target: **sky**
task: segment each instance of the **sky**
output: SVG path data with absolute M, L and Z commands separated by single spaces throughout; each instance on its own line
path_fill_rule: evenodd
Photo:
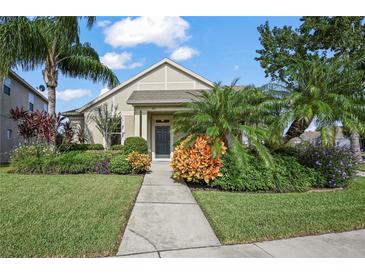
M 211 81 L 228 84 L 234 79 L 239 78 L 238 84 L 243 85 L 253 84 L 259 86 L 267 83 L 271 80 L 265 77 L 264 71 L 255 59 L 258 55 L 255 50 L 261 49 L 257 27 L 267 21 L 272 26 L 290 25 L 296 28 L 300 24 L 299 17 L 145 17 L 97 17 L 96 23 L 90 31 L 86 27 L 85 22 L 81 22 L 80 33 L 82 42 L 90 42 L 99 54 L 101 61 L 112 69 L 122 83 L 165 57 L 169 58 L 201 75 Z M 101 83 L 94 83 L 90 80 L 66 78 L 60 74 L 57 89 L 57 102 L 56 111 L 65 111 L 81 107 L 108 89 Z M 33 71 L 16 70 L 18 74 L 33 86 L 44 85 L 41 68 Z

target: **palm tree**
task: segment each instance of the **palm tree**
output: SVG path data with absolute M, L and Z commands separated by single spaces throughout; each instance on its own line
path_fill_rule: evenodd
M 186 104 L 186 110 L 180 111 L 176 113 L 174 121 L 174 131 L 186 134 L 197 135 L 207 135 L 212 140 L 212 151 L 219 154 L 221 141 L 223 141 L 236 155 L 245 156 L 247 151 L 242 144 L 242 136 L 245 136 L 249 147 L 254 148 L 265 162 L 269 165 L 271 164 L 271 156 L 264 144 L 267 136 L 267 132 L 264 126 L 258 121 L 253 122 L 252 115 L 249 114 L 255 113 L 253 106 L 250 102 L 256 97 L 247 90 L 243 91 L 235 89 L 236 80 L 231 85 L 223 87 L 217 83 L 211 91 L 203 91 L 199 94 L 194 96 L 194 101 Z
M 100 81 L 113 87 L 119 83 L 117 78 L 109 68 L 102 64 L 96 51 L 87 43 L 81 44 L 79 36 L 79 17 L 36 17 L 32 18 L 24 17 L 0 17 L 0 76 L 6 76 L 11 68 L 20 67 L 25 70 L 32 70 L 38 68 L 43 68 L 43 78 L 48 90 L 48 97 L 49 101 L 48 110 L 50 114 L 55 115 L 56 105 L 56 90 L 58 83 L 58 76 L 59 72 L 66 76 L 89 79 L 95 82 Z M 87 17 L 87 25 L 90 29 L 95 21 L 95 17 Z
M 334 60 L 330 61 L 314 56 L 310 61 L 298 61 L 295 66 L 295 73 L 291 73 L 294 84 L 290 85 L 276 84 L 270 85 L 268 93 L 274 91 L 276 95 L 270 100 L 265 101 L 261 105 L 262 108 L 274 109 L 281 109 L 281 114 L 272 125 L 272 131 L 275 132 L 277 139 L 282 139 L 283 133 L 287 127 L 283 142 L 285 143 L 293 138 L 298 137 L 314 122 L 321 132 L 321 136 L 324 144 L 328 144 L 333 143 L 333 128 L 340 123 L 351 132 L 364 132 L 365 110 L 365 103 L 364 84 L 354 79 L 354 77 L 360 77 L 360 71 L 357 75 L 350 67 L 350 64 L 346 64 L 343 60 Z

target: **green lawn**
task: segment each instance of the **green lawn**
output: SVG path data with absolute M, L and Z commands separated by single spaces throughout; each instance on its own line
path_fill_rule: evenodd
M 0 167 L 0 195 L 1 199 L 0 214 L 1 218 L 0 229 L 0 257 L 62 257 L 105 256 L 115 254 L 123 231 L 127 222 L 142 180 L 141 176 L 100 175 L 93 174 L 83 175 L 21 175 L 5 173 L 6 167 Z
M 356 177 L 348 189 L 332 192 L 273 194 L 257 194 L 199 190 L 192 192 L 206 215 L 221 242 L 225 244 L 244 243 L 297 236 L 334 232 L 365 228 L 365 177 Z
M 361 164 L 360 164 L 357 166 L 358 170 L 363 171 L 365 172 L 365 163 Z

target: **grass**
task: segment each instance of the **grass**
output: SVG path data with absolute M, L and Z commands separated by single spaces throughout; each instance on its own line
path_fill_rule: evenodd
M 318 192 L 275 194 L 261 194 L 239 193 L 216 191 L 194 191 L 193 194 L 206 215 L 221 242 L 225 244 L 244 243 L 292 237 L 350 230 L 365 228 L 365 177 L 356 177 L 347 189 L 330 192 Z
M 361 164 L 360 163 L 357 167 L 358 170 L 360 171 L 364 171 L 365 173 L 365 163 Z
M 22 175 L 5 173 L 7 167 L 1 166 L 0 171 L 0 194 L 1 200 L 0 213 L 1 217 L 0 230 L 0 257 L 78 257 L 105 256 L 115 254 L 120 240 L 121 234 L 125 227 L 127 222 L 142 180 L 141 176 L 100 175 L 93 174 L 75 175 Z

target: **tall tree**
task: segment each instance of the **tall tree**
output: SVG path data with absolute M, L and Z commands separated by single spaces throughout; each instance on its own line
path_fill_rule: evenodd
M 288 25 L 281 28 L 275 27 L 271 29 L 267 22 L 258 28 L 260 35 L 260 41 L 263 48 L 256 51 L 260 56 L 256 58 L 265 70 L 266 76 L 270 76 L 273 81 L 280 81 L 288 89 L 292 89 L 296 86 L 298 74 L 297 67 L 298 62 L 309 61 L 315 56 L 319 57 L 326 62 L 336 59 L 336 62 L 343 62 L 344 67 L 357 77 L 350 77 L 353 83 L 349 83 L 353 88 L 350 93 L 346 91 L 347 98 L 359 100 L 360 97 L 364 97 L 364 88 L 363 84 L 365 80 L 364 60 L 365 58 L 365 30 L 364 17 L 302 17 L 300 28 L 294 29 Z M 293 120 L 289 123 L 291 128 L 298 129 L 292 137 L 300 135 L 309 125 L 302 120 Z M 360 157 L 357 140 L 358 132 L 354 127 L 348 129 L 352 132 L 351 137 L 353 150 L 356 157 Z M 341 81 L 343 85 L 343 79 L 336 78 Z M 342 71 L 338 70 L 340 76 Z M 344 124 L 345 127 L 351 124 Z
M 97 52 L 93 49 L 89 43 L 81 43 L 79 25 L 80 17 L 36 17 L 32 18 L 24 17 L 0 17 L 0 76 L 6 76 L 11 68 L 19 67 L 25 70 L 32 70 L 38 68 L 43 68 L 43 78 L 48 90 L 48 97 L 49 101 L 48 110 L 50 114 L 55 115 L 56 109 L 56 90 L 58 83 L 58 78 L 59 72 L 66 76 L 77 78 L 82 78 L 89 79 L 95 82 L 100 81 L 112 87 L 120 83 L 114 73 L 107 67 L 101 63 Z M 91 28 L 95 20 L 95 17 L 87 17 L 87 27 Z
M 313 55 L 309 60 L 296 61 L 292 66 L 296 68 L 297 73 L 293 77 L 293 85 L 288 88 L 285 84 L 271 85 L 270 88 L 276 91 L 276 95 L 270 99 L 263 102 L 260 107 L 277 110 L 281 108 L 281 112 L 271 125 L 277 139 L 281 138 L 285 128 L 287 128 L 284 138 L 285 142 L 301 135 L 308 127 L 311 123 L 315 123 L 321 134 L 323 144 L 328 145 L 334 143 L 334 129 L 339 122 L 352 132 L 365 132 L 365 96 L 353 92 L 353 90 L 359 90 L 364 87 L 364 83 L 356 80 L 360 72 L 355 73 L 352 68 L 353 64 L 347 64 L 340 60 L 334 59 L 328 60 Z

